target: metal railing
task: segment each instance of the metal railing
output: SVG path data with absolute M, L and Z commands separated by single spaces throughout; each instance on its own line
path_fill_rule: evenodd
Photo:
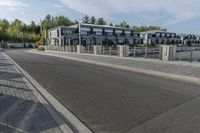
M 117 47 L 114 47 L 110 46 L 108 47 L 102 47 L 102 52 L 100 52 L 104 55 L 118 55 L 118 52 Z
M 129 50 L 129 56 L 135 57 L 135 58 L 139 57 L 146 58 L 152 58 L 159 59 L 160 49 L 159 47 L 131 47 Z
M 155 47 L 147 47 L 143 46 L 139 47 L 138 46 L 136 47 L 130 47 L 129 50 L 129 54 L 128 52 L 129 57 L 140 58 L 146 58 L 161 59 L 162 54 L 161 49 L 159 46 Z M 181 46 L 183 47 L 177 47 L 176 50 L 176 61 L 187 61 L 191 62 L 195 61 L 196 62 L 200 62 L 200 46 L 191 47 L 185 46 Z M 77 46 L 75 45 L 71 45 L 73 46 L 45 46 L 45 50 L 55 51 L 72 52 L 77 52 Z M 118 47 L 114 46 L 102 46 L 99 54 L 102 55 L 110 55 L 117 56 L 119 55 L 119 51 Z M 85 47 L 84 48 L 84 52 L 82 53 L 93 54 L 94 54 L 94 47 L 92 46 L 87 46 Z
M 200 62 L 200 46 L 193 47 L 189 47 L 186 46 L 182 47 L 177 47 L 176 60 L 179 61 L 187 61 L 191 62 L 195 61 L 196 62 Z

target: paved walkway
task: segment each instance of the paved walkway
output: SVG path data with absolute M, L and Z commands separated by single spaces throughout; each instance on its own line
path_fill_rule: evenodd
M 122 58 L 114 56 L 97 56 L 86 54 L 67 53 L 59 52 L 44 52 L 50 54 L 51 54 L 64 56 L 87 60 L 104 63 L 129 67 L 144 69 L 162 72 L 167 73 L 175 74 L 180 75 L 188 76 L 193 77 L 200 78 L 200 63 L 196 62 L 192 63 L 186 62 L 165 62 L 153 59 L 146 59 L 140 58 L 126 57 Z M 36 52 L 36 50 L 33 50 L 33 52 Z
M 0 132 L 7 133 L 13 133 L 30 132 L 37 133 L 35 132 L 55 133 L 59 133 L 63 132 L 61 130 L 53 118 L 43 105 L 38 99 L 36 93 L 36 91 L 30 84 L 26 79 L 18 70 L 15 66 L 10 60 L 8 60 L 10 59 L 0 52 Z M 50 105 L 45 105 L 48 106 Z

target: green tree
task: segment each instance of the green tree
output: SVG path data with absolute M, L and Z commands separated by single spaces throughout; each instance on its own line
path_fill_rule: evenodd
M 5 19 L 1 20 L 0 21 L 0 25 L 2 32 L 6 32 L 9 26 L 9 22 Z
M 90 19 L 90 24 L 95 24 L 96 23 L 96 19 L 93 15 Z
M 118 27 L 129 28 L 130 27 L 128 23 L 126 21 L 122 21 L 121 23 L 116 25 L 116 27 Z
M 113 26 L 112 22 L 111 24 L 110 22 L 109 26 Z
M 163 28 L 162 28 L 159 26 L 153 26 L 149 25 L 151 26 L 139 26 L 141 27 L 137 26 L 135 26 L 134 25 L 133 30 L 137 32 L 142 32 L 146 31 L 155 30 L 167 31 L 167 29 Z
M 86 15 L 81 19 L 82 21 L 82 23 L 89 24 L 90 23 L 90 19 L 88 15 Z
M 97 25 L 106 25 L 106 21 L 102 18 L 98 18 L 96 22 Z

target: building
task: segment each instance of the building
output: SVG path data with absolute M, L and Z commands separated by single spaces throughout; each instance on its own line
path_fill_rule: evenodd
M 143 43 L 140 37 L 140 33 L 133 32 L 131 29 L 110 26 L 104 25 L 81 24 L 75 24 L 77 25 L 67 26 L 62 26 L 58 27 L 48 30 L 48 38 L 49 42 L 48 43 L 49 45 L 58 46 L 78 45 L 80 44 L 84 46 L 98 45 L 103 46 L 108 46 L 125 45 L 123 44 L 131 45 Z M 79 40 L 81 40 L 80 42 L 79 44 Z
M 199 44 L 200 42 L 200 35 L 188 34 L 179 34 L 179 35 L 181 39 L 182 44 L 185 45 Z
M 164 31 L 156 30 L 152 30 L 154 31 L 141 32 L 141 38 L 143 39 L 143 43 L 149 45 L 167 44 L 177 44 L 181 43 L 181 38 L 179 36 L 178 37 L 176 33 Z

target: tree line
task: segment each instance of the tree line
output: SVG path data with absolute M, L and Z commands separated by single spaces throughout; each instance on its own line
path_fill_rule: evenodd
M 16 19 L 12 22 L 7 21 L 9 20 L 4 19 L 0 19 L 0 41 L 2 40 L 14 42 L 19 42 L 23 41 L 30 42 L 34 42 L 38 41 L 42 44 L 47 36 L 47 30 L 58 26 L 67 26 L 75 24 L 77 24 L 80 22 L 77 20 L 71 20 L 67 17 L 63 16 L 54 16 L 48 15 L 42 20 L 41 20 L 39 24 L 37 24 L 33 21 L 32 20 L 30 24 L 26 24 L 22 21 L 18 19 Z M 108 24 L 104 18 L 97 18 L 93 16 L 89 17 L 90 16 L 86 15 L 80 20 L 82 23 L 89 24 L 106 25 L 118 27 L 130 28 L 134 30 L 132 31 L 139 32 L 140 32 L 152 30 L 160 30 L 167 31 L 167 29 L 164 29 L 159 26 L 135 26 L 129 25 L 126 21 L 122 21 L 122 22 L 118 24 L 109 23 Z
M 40 35 L 40 26 L 35 24 L 35 22 L 33 21 L 29 24 L 28 25 L 24 23 L 20 20 L 16 19 L 12 22 L 7 21 L 9 20 L 4 19 L 0 20 L 0 40 L 15 42 L 19 42 L 23 40 L 29 42 L 34 42 L 39 40 L 41 36 Z

